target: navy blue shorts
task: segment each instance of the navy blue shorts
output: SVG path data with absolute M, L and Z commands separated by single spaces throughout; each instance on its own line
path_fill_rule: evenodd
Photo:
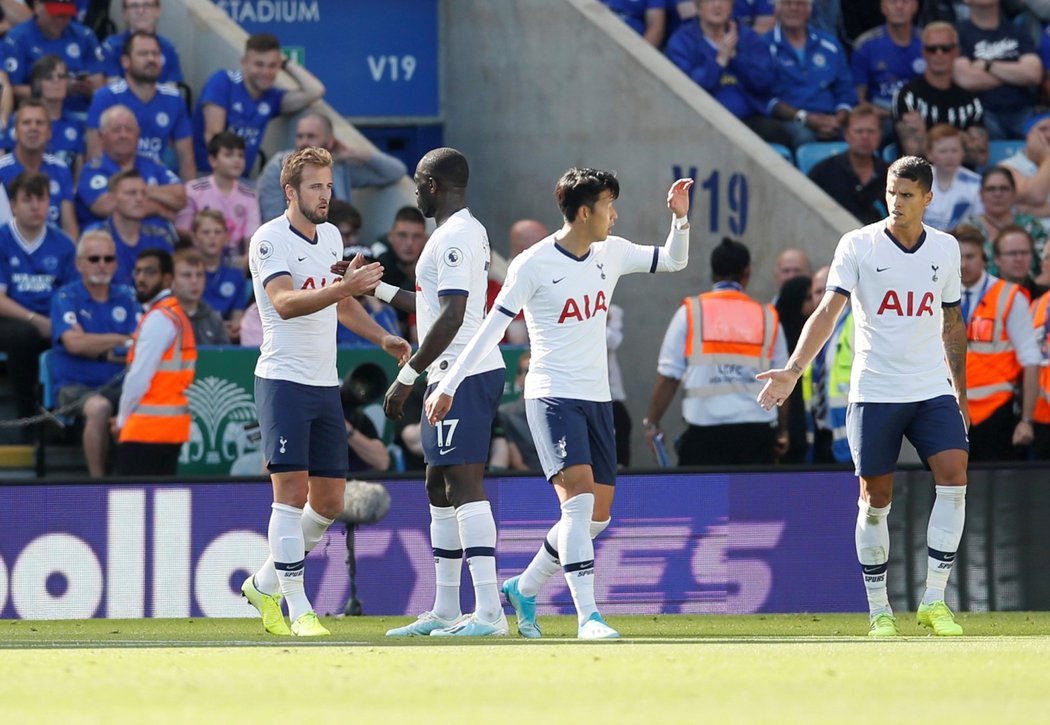
M 256 406 L 262 439 L 262 452 L 269 471 L 275 473 L 306 471 L 312 476 L 334 478 L 345 478 L 348 466 L 347 436 L 338 386 L 311 386 L 283 380 L 274 380 L 255 377 Z
M 914 445 L 924 464 L 934 455 L 943 451 L 956 449 L 968 451 L 969 446 L 963 418 L 956 399 L 951 395 L 943 395 L 929 400 L 905 403 L 850 403 L 847 408 L 846 424 L 847 436 L 857 475 L 869 477 L 891 473 L 895 470 L 904 436 Z
M 549 481 L 566 467 L 582 464 L 591 466 L 595 482 L 614 486 L 616 475 L 616 458 L 612 403 L 563 398 L 526 399 L 526 413 L 530 429 L 545 476 Z
M 492 425 L 502 395 L 505 378 L 505 370 L 500 368 L 468 377 L 459 386 L 453 398 L 452 407 L 444 419 L 435 426 L 430 425 L 424 410 L 421 419 L 421 442 L 426 463 L 432 466 L 444 466 L 485 463 L 489 460 Z M 437 383 L 427 386 L 426 397 L 430 396 Z

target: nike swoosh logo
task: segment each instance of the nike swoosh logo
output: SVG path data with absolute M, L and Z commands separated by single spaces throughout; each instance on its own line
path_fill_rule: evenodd
M 885 271 L 889 269 L 889 267 L 885 267 L 879 268 L 881 267 L 876 267 L 876 272 L 880 272 Z
M 564 280 L 566 278 L 564 277 L 561 278 L 552 280 L 553 284 L 557 284 Z
M 307 258 L 305 257 L 297 257 L 298 261 L 303 261 Z
M 440 456 L 443 456 L 448 454 L 457 449 L 455 448 L 457 447 L 453 447 L 445 450 L 440 450 L 438 451 Z

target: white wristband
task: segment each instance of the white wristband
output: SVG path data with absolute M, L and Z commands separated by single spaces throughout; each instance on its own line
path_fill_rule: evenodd
M 689 228 L 689 224 L 688 217 L 679 217 L 675 216 L 673 219 L 673 229 L 676 231 L 681 231 L 685 230 Z
M 407 362 L 400 370 L 397 377 L 397 381 L 403 385 L 412 386 L 415 382 L 419 375 L 419 373 L 415 370 Z
M 374 296 L 384 302 L 390 303 L 400 289 L 399 287 L 381 281 L 374 290 Z

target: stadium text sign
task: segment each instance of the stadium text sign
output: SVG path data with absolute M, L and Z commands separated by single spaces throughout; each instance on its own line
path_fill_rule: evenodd
M 695 475 L 669 473 L 657 476 L 624 476 L 619 479 L 613 526 L 595 543 L 599 567 L 595 592 L 603 611 L 611 613 L 739 613 L 789 611 L 863 611 L 864 595 L 853 553 L 853 484 L 848 474 L 785 474 Z M 0 617 L 25 619 L 253 616 L 238 592 L 242 579 L 264 561 L 271 486 L 262 482 L 171 485 L 16 485 L 0 487 Z M 359 594 L 368 614 L 415 614 L 431 606 L 433 595 L 433 566 L 428 535 L 428 517 L 421 481 L 390 482 L 391 512 L 381 523 L 359 530 L 356 540 Z M 517 573 L 528 563 L 558 511 L 548 485 L 533 477 L 490 480 L 489 488 L 499 531 L 498 562 L 501 578 Z M 323 613 L 340 613 L 348 594 L 343 526 L 337 524 L 308 558 L 307 587 L 316 608 Z M 542 612 L 570 612 L 572 603 L 562 577 L 555 577 L 539 595 Z M 465 607 L 471 607 L 469 581 L 463 589 Z

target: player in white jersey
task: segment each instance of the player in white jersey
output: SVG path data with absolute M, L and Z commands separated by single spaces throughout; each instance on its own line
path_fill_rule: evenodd
M 503 355 L 495 347 L 484 357 L 461 387 L 462 393 L 446 420 L 433 425 L 424 417 L 421 421 L 421 436 L 427 468 L 426 486 L 431 516 L 430 531 L 436 571 L 435 606 L 408 625 L 389 630 L 387 636 L 503 636 L 509 631 L 500 600 L 495 563 L 496 527 L 483 482 L 492 425 L 505 380 Z M 419 371 L 426 370 L 430 390 L 442 379 L 484 320 L 490 251 L 486 230 L 471 214 L 464 199 L 470 172 L 466 158 L 453 148 L 433 149 L 420 160 L 414 175 L 418 207 L 425 217 L 436 219 L 437 229 L 428 240 L 416 264 L 416 293 L 384 283 L 375 291 L 376 296 L 416 315 L 420 346 L 387 392 L 383 407 L 390 418 L 398 421 Z M 460 585 L 462 559 L 467 561 L 475 591 L 475 611 L 470 616 L 460 617 Z
M 907 436 L 934 474 L 936 496 L 928 526 L 928 568 L 926 589 L 917 614 L 917 621 L 937 635 L 958 635 L 962 633 L 943 597 L 963 530 L 967 476 L 969 418 L 965 379 L 967 338 L 961 312 L 961 270 L 959 246 L 954 237 L 922 224 L 923 215 L 932 198 L 932 169 L 926 160 L 908 155 L 893 163 L 888 171 L 886 199 L 890 217 L 845 235 L 838 244 L 828 277 L 826 294 L 805 326 L 787 367 L 758 374 L 766 383 L 757 400 L 766 409 L 782 404 L 832 331 L 848 299 L 855 321 L 855 352 L 847 410 L 847 435 L 860 485 L 855 541 L 869 603 L 871 637 L 894 636 L 900 634 L 888 600 L 886 581 L 889 547 L 888 517 L 892 496 L 893 475 L 903 438 Z
M 592 540 L 610 524 L 616 470 L 612 407 L 607 366 L 606 319 L 614 288 L 622 275 L 638 272 L 678 271 L 688 264 L 688 192 L 693 180 L 681 179 L 672 184 L 666 201 L 675 218 L 664 247 L 642 246 L 609 234 L 617 217 L 613 204 L 619 193 L 619 183 L 611 172 L 572 167 L 559 179 L 554 193 L 564 217 L 563 227 L 514 259 L 491 314 L 425 403 L 425 413 L 432 424 L 446 418 L 461 380 L 478 367 L 499 341 L 519 310 L 524 309 L 532 356 L 524 392 L 529 423 L 546 478 L 552 483 L 561 504 L 561 519 L 548 533 L 542 547 L 524 573 L 505 582 L 502 589 L 517 613 L 519 634 L 532 638 L 542 635 L 536 622 L 535 597 L 544 581 L 562 569 L 577 609 L 579 639 L 612 639 L 620 635 L 601 618 L 594 601 L 594 552 Z
M 260 611 L 266 631 L 280 635 L 315 636 L 330 634 L 318 620 L 304 591 L 304 559 L 343 508 L 348 456 L 336 365 L 336 325 L 340 322 L 404 362 L 411 351 L 409 344 L 379 327 L 353 297 L 373 290 L 382 277 L 380 264 L 363 265 L 359 256 L 341 279 L 330 271 L 331 264 L 342 256 L 342 239 L 337 227 L 326 222 L 332 186 L 331 156 L 325 149 L 309 148 L 291 154 L 282 167 L 281 180 L 288 203 L 287 213 L 261 226 L 250 239 L 249 262 L 263 329 L 263 342 L 255 373 L 256 400 L 264 455 L 275 491 L 268 531 L 270 559 L 242 584 L 242 594 Z M 288 605 L 291 628 L 285 623 L 280 604 L 282 594 Z

